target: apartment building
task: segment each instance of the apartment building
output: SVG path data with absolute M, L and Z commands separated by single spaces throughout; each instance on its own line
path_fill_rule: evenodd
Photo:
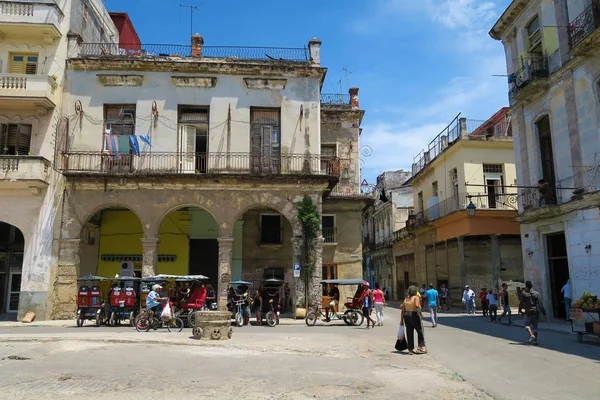
M 593 0 L 570 1 L 562 0 L 548 0 L 536 1 L 514 0 L 489 32 L 492 38 L 502 41 L 505 50 L 518 182 L 522 201 L 519 208 L 524 262 L 525 278 L 532 281 L 543 297 L 553 318 L 567 317 L 560 288 L 570 279 L 573 298 L 579 298 L 586 290 L 597 294 L 600 290 L 600 240 L 597 232 L 600 226 L 598 156 L 600 145 L 598 130 L 600 119 L 599 89 L 600 81 L 600 2 Z
M 403 290 L 412 284 L 420 285 L 431 283 L 439 287 L 443 284 L 448 285 L 453 300 L 459 303 L 463 287 L 467 284 L 476 289 L 491 288 L 498 290 L 501 282 L 522 279 L 522 268 L 519 229 L 517 221 L 517 194 L 512 135 L 506 114 L 507 109 L 502 109 L 486 121 L 470 120 L 458 116 L 415 157 L 412 167 L 413 176 L 410 181 L 414 195 L 414 214 L 410 216 L 404 228 L 394 233 L 393 253 L 399 290 Z
M 14 318 L 16 313 L 26 309 L 35 312 L 43 319 L 46 312 L 51 270 L 54 226 L 63 188 L 60 176 L 53 170 L 55 131 L 64 127 L 62 102 L 65 79 L 65 62 L 69 37 L 76 37 L 80 42 L 113 41 L 119 34 L 100 0 L 88 0 L 38 1 L 16 0 L 0 2 L 0 134 L 0 316 L 7 312 L 9 318 Z

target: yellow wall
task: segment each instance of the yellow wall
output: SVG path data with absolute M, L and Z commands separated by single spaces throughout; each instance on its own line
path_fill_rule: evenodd
M 414 199 L 416 213 L 421 211 L 417 193 L 423 191 L 423 204 L 427 210 L 427 200 L 433 196 L 433 182 L 438 181 L 438 194 L 440 203 L 453 195 L 451 171 L 456 168 L 458 175 L 458 190 L 460 194 L 467 193 L 475 194 L 485 192 L 484 187 L 466 186 L 466 183 L 484 185 L 483 164 L 504 164 L 503 176 L 505 186 L 515 185 L 516 171 L 514 161 L 513 143 L 508 141 L 499 142 L 493 141 L 470 141 L 466 139 L 462 139 L 422 170 L 413 181 Z M 516 189 L 505 190 L 516 193 Z
M 141 223 L 135 214 L 129 211 L 105 211 L 102 215 L 98 260 L 98 276 L 113 277 L 119 273 L 120 262 L 102 261 L 101 256 L 105 254 L 128 255 L 143 255 L 142 245 L 143 229 Z M 158 253 L 162 255 L 176 255 L 176 262 L 158 262 L 158 273 L 175 274 L 183 275 L 188 274 L 189 248 L 187 228 L 180 222 L 188 212 L 172 212 L 162 223 L 160 229 L 160 238 Z

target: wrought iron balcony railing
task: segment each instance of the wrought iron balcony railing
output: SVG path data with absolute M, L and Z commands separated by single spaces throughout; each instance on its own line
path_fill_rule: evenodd
M 339 159 L 335 157 L 299 154 L 281 154 L 268 156 L 258 155 L 251 153 L 191 153 L 161 152 L 143 153 L 139 156 L 128 154 L 110 154 L 106 152 L 64 152 L 57 164 L 57 169 L 66 174 L 97 175 L 134 175 L 143 176 L 205 174 L 245 174 L 268 175 L 323 175 L 339 178 L 340 174 Z
M 600 0 L 592 0 L 592 4 L 588 7 L 570 23 L 569 30 L 569 40 L 570 48 L 573 49 L 581 43 L 595 31 L 600 25 Z
M 192 45 L 154 44 L 129 44 L 107 43 L 82 43 L 79 48 L 79 56 L 142 58 L 192 58 Z M 233 46 L 203 46 L 201 58 L 237 60 L 287 62 L 298 62 L 307 63 L 311 61 L 308 48 L 255 47 Z
M 522 93 L 529 94 L 526 89 L 532 90 L 535 89 L 532 85 L 537 82 L 546 80 L 549 75 L 547 58 L 540 54 L 529 54 L 526 59 L 523 60 L 523 65 L 520 70 L 514 73 L 509 76 L 509 81 L 512 85 L 509 94 L 511 99 L 520 100 Z
M 467 206 L 472 202 L 478 211 L 493 210 L 509 210 L 518 211 L 518 193 L 502 193 L 498 194 L 482 193 L 461 193 L 457 195 L 443 200 L 425 211 L 430 222 L 443 217 L 453 212 L 460 210 L 466 210 Z
M 336 243 L 337 241 L 336 229 L 335 227 L 333 228 L 322 228 L 322 234 L 324 239 L 324 243 Z

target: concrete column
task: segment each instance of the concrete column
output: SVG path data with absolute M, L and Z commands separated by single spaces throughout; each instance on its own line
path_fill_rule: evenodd
M 218 292 L 218 307 L 219 311 L 227 311 L 227 288 L 228 284 L 231 280 L 231 270 L 233 246 L 233 238 L 218 238 L 219 246 L 219 257 L 218 272 L 219 276 L 217 292 Z
M 398 293 L 398 289 L 397 284 L 398 278 L 397 270 L 398 266 L 396 265 L 395 258 L 394 254 L 392 252 L 391 259 L 392 277 L 392 281 L 390 287 L 391 294 L 390 299 L 394 299 L 398 298 L 397 293 Z
M 292 300 L 293 304 L 294 312 L 296 307 L 301 307 L 302 309 L 305 305 L 304 297 L 304 283 L 301 278 L 294 278 L 294 291 L 292 294 Z M 293 251 L 293 264 L 300 264 L 302 269 L 302 255 L 303 237 L 294 237 L 291 239 Z
M 79 249 L 81 243 L 81 239 L 63 239 L 59 241 L 59 254 L 54 281 L 53 291 L 50 297 L 50 302 L 52 306 L 50 314 L 50 319 L 70 319 L 74 318 L 77 310 L 77 305 L 76 301 L 77 295 L 77 280 L 80 262 Z
M 460 305 L 462 301 L 462 296 L 464 288 L 467 283 L 467 271 L 465 255 L 464 241 L 464 237 L 461 236 L 457 238 L 458 240 L 458 253 L 460 269 L 461 287 L 458 294 L 451 294 L 451 298 L 454 302 L 454 305 Z
M 316 302 L 320 302 L 322 297 L 320 282 L 321 278 L 322 257 L 324 238 L 318 237 L 313 244 L 314 249 L 313 256 L 313 261 L 315 266 L 314 271 L 309 281 L 308 304 L 310 308 Z M 301 237 L 292 237 L 293 251 L 293 262 L 301 264 L 301 268 L 306 268 L 303 264 L 304 239 Z M 295 307 L 305 307 L 306 294 L 305 285 L 301 278 L 296 278 L 295 303 Z
M 159 239 L 155 238 L 141 238 L 143 251 L 142 262 L 142 278 L 153 276 L 157 274 L 158 254 L 158 247 Z
M 308 45 L 310 53 L 310 60 L 312 64 L 316 66 L 320 66 L 320 50 L 322 43 L 322 41 L 316 38 L 314 38 L 309 41 Z
M 492 264 L 493 272 L 492 270 L 493 280 L 493 289 L 495 293 L 498 293 L 500 289 L 501 271 L 501 258 L 500 239 L 500 235 L 490 235 L 491 243 L 492 260 Z
M 238 280 L 242 280 L 243 260 L 243 227 L 244 221 L 237 221 L 234 227 L 233 234 L 234 238 L 233 247 L 232 259 L 231 276 L 232 281 Z
M 528 141 L 523 106 L 519 106 L 515 111 L 513 115 L 514 122 L 513 123 L 513 135 L 518 137 L 519 147 L 518 151 L 519 151 L 521 174 L 522 181 L 519 184 L 527 186 L 534 184 L 531 181 L 528 154 Z
M 553 0 L 556 18 L 557 31 L 558 35 L 558 41 L 561 63 L 561 65 L 565 65 L 565 63 L 569 61 L 570 57 L 569 52 L 570 48 L 569 43 L 569 36 L 567 28 L 569 26 L 567 6 L 567 2 L 563 0 Z

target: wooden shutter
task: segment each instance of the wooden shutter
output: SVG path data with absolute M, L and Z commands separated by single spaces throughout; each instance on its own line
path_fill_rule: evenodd
M 26 57 L 25 72 L 25 74 L 35 75 L 37 72 L 38 57 L 36 56 L 31 56 L 31 55 Z
M 11 55 L 10 61 L 9 64 L 9 71 L 7 71 L 11 74 L 24 74 L 25 72 L 25 56 L 23 55 Z
M 28 155 L 30 151 L 31 133 L 31 125 L 26 125 L 10 124 L 8 126 L 7 137 L 8 135 L 7 141 L 8 153 L 18 155 Z
M 8 154 L 7 147 L 8 136 L 7 132 L 8 128 L 8 125 L 2 124 L 0 124 L 0 154 Z
M 261 163 L 261 125 L 255 124 L 251 124 L 251 152 L 252 172 L 260 172 L 261 168 L 260 169 Z
M 261 126 L 261 170 L 264 172 L 270 172 L 272 169 L 272 161 L 273 161 L 271 157 L 272 153 L 272 145 L 271 141 L 272 133 L 272 126 Z
M 184 149 L 188 161 L 193 161 L 195 157 L 196 147 L 196 129 L 194 126 L 190 126 L 186 125 L 184 126 L 185 140 L 185 145 Z

